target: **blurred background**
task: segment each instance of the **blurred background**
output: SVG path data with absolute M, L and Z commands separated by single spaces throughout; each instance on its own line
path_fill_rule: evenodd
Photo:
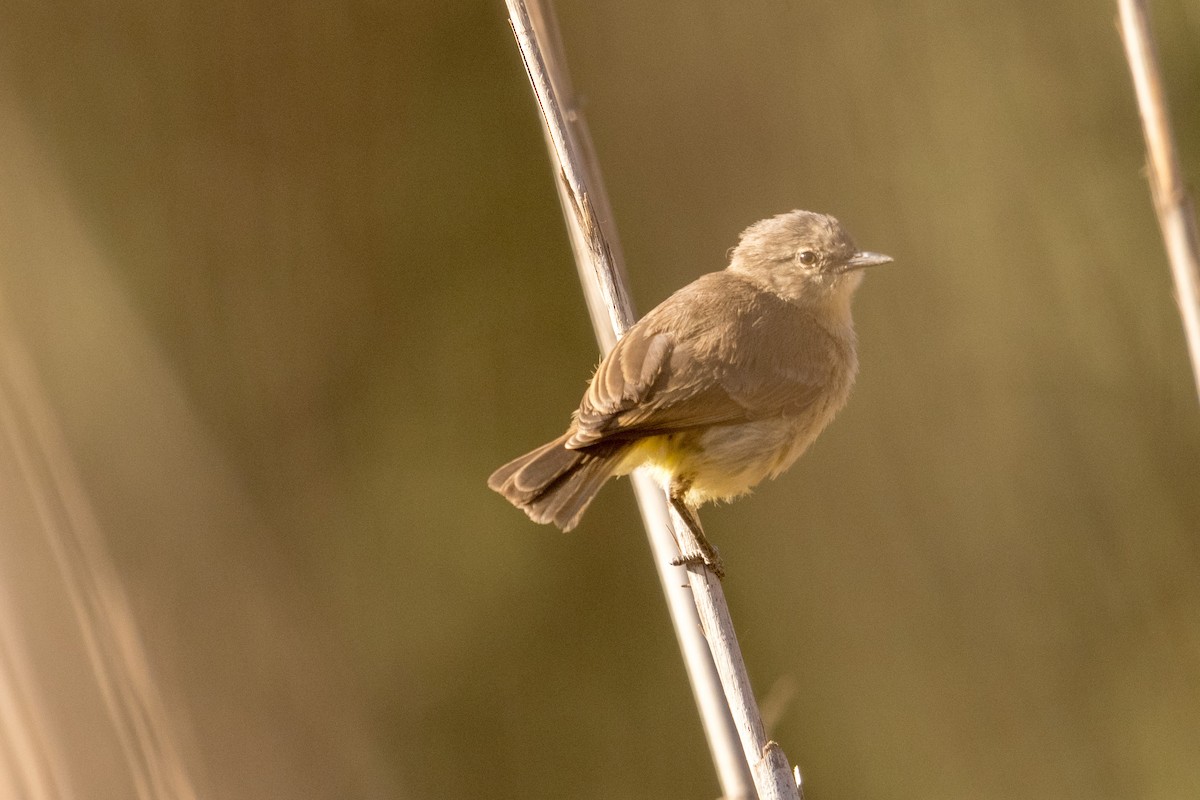
M 0 571 L 2 784 L 24 797 L 403 798 L 447 797 L 706 798 L 719 792 L 627 481 L 607 488 L 572 535 L 536 526 L 484 487 L 493 467 L 561 432 L 597 357 L 554 192 L 532 96 L 500 2 L 303 4 L 227 2 L 6 4 L 0 35 Z M 895 256 L 857 295 L 861 375 L 850 405 L 795 468 L 745 501 L 704 514 L 731 574 L 724 587 L 774 736 L 804 772 L 809 798 L 1200 797 L 1200 413 L 1144 175 L 1142 139 L 1110 2 L 898 2 L 572 2 L 557 4 L 563 39 L 605 172 L 639 310 L 723 262 L 744 226 L 793 207 L 836 214 L 864 247 Z M 1200 176 L 1200 5 L 1162 1 L 1152 11 L 1188 178 Z

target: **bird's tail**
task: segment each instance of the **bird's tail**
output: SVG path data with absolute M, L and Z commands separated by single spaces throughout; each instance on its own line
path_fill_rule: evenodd
M 572 529 L 604 483 L 612 476 L 624 449 L 622 445 L 612 444 L 595 446 L 580 450 L 568 449 L 564 446 L 572 434 L 568 433 L 502 466 L 489 477 L 488 486 L 502 495 L 538 523 L 552 523 L 565 531 Z

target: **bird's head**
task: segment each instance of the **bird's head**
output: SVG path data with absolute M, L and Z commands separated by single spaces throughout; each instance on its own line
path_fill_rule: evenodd
M 802 210 L 794 210 L 755 223 L 746 229 L 732 253 L 729 269 L 740 274 L 792 301 L 804 303 L 831 303 L 848 307 L 850 297 L 861 282 L 863 268 L 891 262 L 891 258 L 881 254 L 859 250 L 835 217 Z

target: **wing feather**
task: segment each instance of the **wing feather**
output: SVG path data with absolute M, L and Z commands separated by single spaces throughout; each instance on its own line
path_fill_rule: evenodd
M 714 425 L 734 424 L 777 416 L 799 414 L 821 396 L 830 379 L 832 338 L 805 311 L 726 272 L 706 275 L 670 297 L 630 329 L 599 366 L 576 414 L 575 430 L 565 446 L 574 450 L 608 440 L 633 439 Z M 736 342 L 719 333 L 737 329 Z

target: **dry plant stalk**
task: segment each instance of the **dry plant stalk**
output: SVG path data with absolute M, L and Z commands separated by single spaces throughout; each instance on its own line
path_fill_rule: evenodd
M 782 749 L 766 737 L 719 579 L 702 563 L 685 568 L 670 565 L 679 553 L 670 525 L 688 548 L 691 530 L 668 505 L 665 492 L 643 470 L 637 470 L 632 480 L 725 798 L 780 800 L 800 798 L 799 773 L 793 775 Z M 550 6 L 537 0 L 506 0 L 512 26 L 540 108 L 560 199 L 597 338 L 606 353 L 636 320 L 625 282 L 611 214 L 588 133 L 575 105 Z M 680 590 L 685 575 L 691 593 Z
M 50 564 L 39 587 L 7 585 L 0 595 L 0 740 L 5 742 L 7 766 L 0 771 L 0 786 L 31 800 L 63 800 L 86 795 L 100 777 L 129 788 L 137 799 L 195 800 L 199 796 L 186 767 L 180 743 L 155 679 L 125 590 L 37 372 L 4 309 L 0 307 L 0 469 L 14 479 L 2 494 L 9 505 L 0 510 L 6 553 L 21 552 L 21 567 L 37 575 Z M 113 736 L 124 761 L 100 765 L 70 750 L 71 739 L 54 728 L 64 718 L 95 727 L 94 737 Z M 79 650 L 86 654 L 86 664 L 72 664 L 68 670 L 45 670 L 50 655 L 68 658 Z M 59 631 L 51 647 L 30 629 Z
M 1153 39 L 1150 33 L 1148 15 L 1143 0 L 1118 0 L 1121 30 L 1138 102 L 1148 154 L 1148 169 L 1151 191 L 1170 263 L 1198 395 L 1200 398 L 1200 247 L 1193 203 L 1182 176 Z

